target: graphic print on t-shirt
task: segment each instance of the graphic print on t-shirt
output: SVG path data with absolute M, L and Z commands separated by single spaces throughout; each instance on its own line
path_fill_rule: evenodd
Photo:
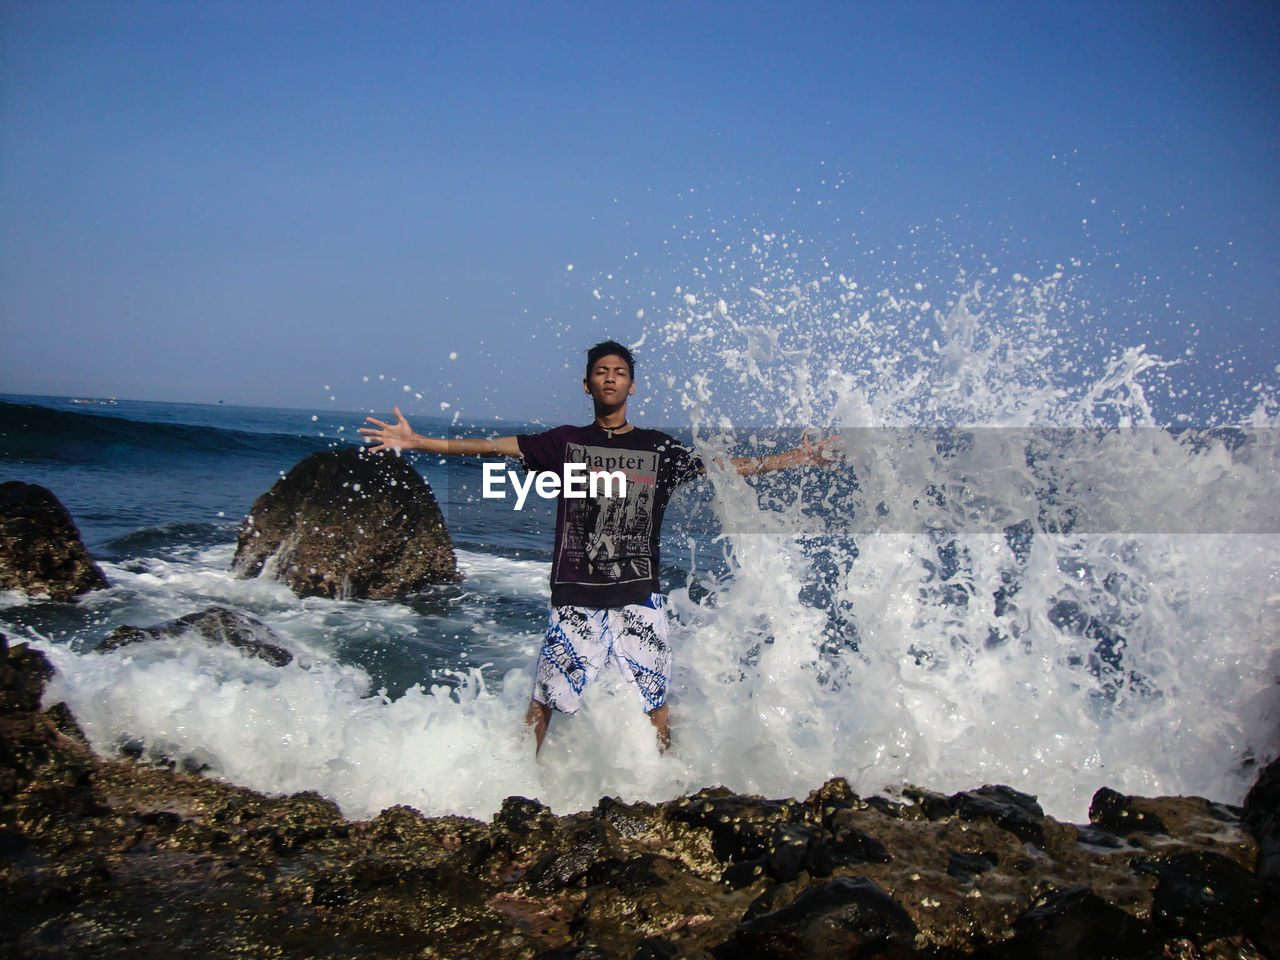
M 617 496 L 617 485 L 601 485 L 615 496 L 591 496 L 591 483 L 587 484 L 588 496 L 584 499 L 567 499 L 564 535 L 560 547 L 556 581 L 560 583 L 625 583 L 652 579 L 655 573 L 650 548 L 656 505 L 659 454 L 654 451 L 632 450 L 568 443 L 564 461 L 586 463 L 589 473 L 622 471 L 626 477 L 626 496 Z

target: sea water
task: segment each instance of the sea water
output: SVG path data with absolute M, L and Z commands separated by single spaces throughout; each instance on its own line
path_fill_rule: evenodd
M 1062 267 L 1004 281 L 956 270 L 931 297 L 825 261 L 801 267 L 782 238 L 760 235 L 734 254 L 732 267 L 661 278 L 661 311 L 613 298 L 641 333 L 649 422 L 683 432 L 709 463 L 708 477 L 675 496 L 664 533 L 664 569 L 676 659 L 671 695 L 673 749 L 662 757 L 634 693 L 608 674 L 576 717 L 555 717 L 539 759 L 522 724 L 548 601 L 551 509 L 534 504 L 514 523 L 510 505 L 480 500 L 480 464 L 414 459 L 443 501 L 465 579 L 398 602 L 299 599 L 274 581 L 233 579 L 229 571 L 236 529 L 255 498 L 306 453 L 352 442 L 362 414 L 126 403 L 89 407 L 46 398 L 4 398 L 2 478 L 44 483 L 67 504 L 112 584 L 69 605 L 5 595 L 0 630 L 43 651 L 57 668 L 45 701 L 66 700 L 97 751 L 135 750 L 272 794 L 315 789 L 358 818 L 400 802 L 430 813 L 489 817 L 510 794 L 537 797 L 561 813 L 590 807 L 603 795 L 660 801 L 711 784 L 771 796 L 800 796 L 836 775 L 863 792 L 893 792 L 907 782 L 946 792 L 999 782 L 1037 795 L 1050 814 L 1079 821 L 1097 787 L 1150 795 L 1192 793 L 1237 803 L 1261 766 L 1280 751 L 1280 547 L 1275 392 L 1266 387 L 1203 423 L 1180 421 L 1153 399 L 1179 395 L 1179 367 L 1154 349 L 1086 338 Z M 218 603 L 261 618 L 295 655 L 285 668 L 188 638 L 93 651 L 115 625 L 151 625 Z M 804 434 L 829 440 L 830 462 L 751 479 L 720 468 L 727 458 L 785 450 Z M 466 432 L 466 425 L 417 417 L 419 430 Z M 501 433 L 540 427 L 502 423 Z

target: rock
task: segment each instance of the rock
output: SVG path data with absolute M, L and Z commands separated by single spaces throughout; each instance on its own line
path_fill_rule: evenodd
M 839 865 L 849 865 L 873 863 L 888 863 L 891 858 L 884 845 L 874 838 L 853 826 L 856 821 L 852 814 L 837 814 L 833 820 L 831 830 L 833 837 L 832 841 L 826 845 L 834 862 Z
M 1078 825 L 1076 829 L 1078 842 L 1096 847 L 1112 849 L 1119 849 L 1125 844 L 1122 840 L 1109 831 L 1090 826 Z
M 732 863 L 725 868 L 721 876 L 721 882 L 735 890 L 748 886 L 768 876 L 769 864 L 767 858 L 759 858 Z
M 789 905 L 741 923 L 731 939 L 714 951 L 716 958 L 767 958 L 777 960 L 854 956 L 855 952 L 893 945 L 912 947 L 917 928 L 907 911 L 874 882 L 860 877 L 839 877 L 800 895 Z
M 384 810 L 367 825 L 367 835 L 371 840 L 381 843 L 417 843 L 425 841 L 431 833 L 428 821 L 418 810 L 402 805 L 395 805 Z
M 1251 929 L 1262 917 L 1263 901 L 1261 888 L 1254 875 L 1226 857 L 1210 852 L 1197 851 L 1133 860 L 1132 867 L 1136 872 L 1154 875 L 1158 880 L 1153 900 L 1153 918 L 1168 934 L 1209 939 L 1236 934 Z
M 651 808 L 646 809 L 639 806 L 630 806 L 613 797 L 603 797 L 592 811 L 592 816 L 607 823 L 617 830 L 621 836 L 628 838 L 644 835 L 653 829 L 650 822 L 651 816 Z
M 13 804 L 13 814 L 0 817 L 0 833 L 6 834 L 11 846 L 17 841 L 24 848 L 27 838 L 21 830 L 12 829 L 29 822 L 82 830 L 82 819 L 98 810 L 89 785 L 94 762 L 82 740 L 65 735 L 52 717 L 37 712 L 47 682 L 54 672 L 44 655 L 23 643 L 10 648 L 0 633 L 0 651 L 5 655 L 0 665 L 0 679 L 6 706 L 0 713 L 0 799 Z
M 969 821 L 987 818 L 1024 841 L 1043 847 L 1046 841 L 1043 828 L 1044 812 L 1034 797 L 1001 785 L 988 785 L 975 790 L 958 793 L 951 798 L 958 815 Z
M 0 482 L 0 589 L 19 590 L 31 596 L 46 595 L 54 601 L 69 601 L 88 591 L 108 587 L 107 579 L 84 546 L 79 533 L 68 512 L 50 491 L 43 487 L 18 481 Z
M 913 799 L 930 820 L 940 820 L 954 815 L 968 821 L 987 819 L 1025 841 L 1043 847 L 1046 842 L 1042 824 L 1046 815 L 1035 798 L 1003 785 L 985 785 L 975 790 L 961 792 L 948 797 L 934 792 L 915 788 L 906 789 L 903 794 Z
M 902 791 L 904 796 L 913 801 L 916 807 L 922 815 L 931 820 L 940 820 L 955 815 L 955 803 L 953 799 L 943 794 L 909 785 Z M 899 808 L 896 812 L 884 811 L 892 815 L 899 816 L 908 815 L 908 811 Z
M 494 825 L 516 833 L 525 833 L 537 826 L 546 824 L 551 818 L 551 812 L 549 808 L 538 801 L 512 795 L 504 800 L 499 811 L 494 818 Z
M 1014 938 L 997 953 L 1002 959 L 1025 958 L 1029 960 L 1076 960 L 1080 958 L 1155 958 L 1160 956 L 1155 939 L 1146 926 L 1134 917 L 1099 897 L 1087 888 L 1074 888 L 1045 897 L 1018 917 L 1014 924 Z
M 1257 873 L 1272 903 L 1280 910 L 1280 757 L 1266 767 L 1246 796 L 1241 824 L 1252 833 L 1259 845 Z
M 258 499 L 240 529 L 232 569 L 240 578 L 268 575 L 286 584 L 301 597 L 400 599 L 431 584 L 457 581 L 456 560 L 444 519 L 429 485 L 408 462 L 398 456 L 348 449 L 316 453 L 300 462 L 268 492 Z
M 616 955 L 595 944 L 574 944 L 542 952 L 536 955 L 536 960 L 618 960 Z
M 946 873 L 950 876 L 964 882 L 970 882 L 978 875 L 996 868 L 999 862 L 997 854 L 969 854 L 950 851 Z
M 1092 799 L 1089 812 L 1089 819 L 1092 824 L 1119 836 L 1129 836 L 1135 833 L 1166 833 L 1167 829 L 1160 817 L 1143 803 L 1143 798 L 1130 798 L 1108 788 L 1104 787 L 1097 791 Z
M 546 853 L 526 874 L 525 880 L 540 892 L 551 893 L 576 884 L 594 868 L 599 872 L 599 863 L 608 851 L 608 837 L 603 825 L 597 822 L 590 822 L 570 832 L 565 848 Z
M 781 882 L 787 882 L 795 879 L 806 866 L 806 856 L 809 851 L 811 842 L 816 838 L 817 832 L 811 828 L 793 824 L 781 823 L 775 825 L 767 846 L 766 862 L 770 876 Z M 828 876 L 831 869 L 826 870 Z
M 438 869 L 429 866 L 398 862 L 384 857 L 359 857 L 352 861 L 326 870 L 311 880 L 307 898 L 310 905 L 323 908 L 345 910 L 356 908 L 370 897 L 392 891 L 429 893 L 439 882 L 440 876 Z
M 644 890 L 665 886 L 668 881 L 663 873 L 671 873 L 671 861 L 653 854 L 648 854 L 630 859 L 597 859 L 582 873 L 588 886 L 606 886 L 632 896 Z M 597 857 L 601 851 L 597 850 Z
M 593 810 L 558 816 L 536 799 L 508 797 L 490 823 L 457 816 L 428 817 L 399 805 L 362 824 L 346 821 L 332 802 L 311 792 L 278 798 L 147 763 L 93 756 L 64 706 L 37 709 L 49 668 L 39 652 L 0 642 L 0 866 L 0 940 L 9 955 L 127 960 L 144 948 L 155 956 L 373 957 L 400 960 L 428 956 L 531 960 L 538 957 L 672 958 L 909 958 L 994 960 L 1280 956 L 1274 911 L 1252 869 L 1259 850 L 1231 810 L 1198 798 L 1128 798 L 1130 808 L 1157 813 L 1168 834 L 1131 833 L 1129 842 L 1110 847 L 1081 843 L 1078 828 L 1036 815 L 1033 798 L 994 787 L 907 803 L 857 796 L 840 781 L 829 782 L 803 802 L 740 795 L 719 787 L 660 804 L 603 799 Z M 1274 813 L 1273 780 L 1263 777 L 1243 810 L 1255 827 Z M 1045 842 L 1039 847 L 1007 828 L 1020 814 L 1038 825 Z
M 679 955 L 676 945 L 654 937 L 641 940 L 637 945 L 633 960 L 675 960 Z
M 38 710 L 46 683 L 52 677 L 53 671 L 46 658 L 38 652 L 31 650 L 27 644 L 20 644 L 11 649 L 6 636 L 0 632 L 0 713 Z
M 722 863 L 735 863 L 769 857 L 769 842 L 775 824 L 788 821 L 794 811 L 785 803 L 739 797 L 722 788 L 711 788 L 678 801 L 666 811 L 669 819 L 710 830 L 713 855 Z
M 293 654 L 280 645 L 280 638 L 267 626 L 254 618 L 220 606 L 213 607 L 147 628 L 126 625 L 116 628 L 97 648 L 101 653 L 139 642 L 195 635 L 214 645 L 225 644 L 245 651 L 276 666 L 284 666 L 292 662 Z
M 828 781 L 819 789 L 811 792 L 806 802 L 807 805 L 821 821 L 825 829 L 831 829 L 832 820 L 839 811 L 853 809 L 863 802 L 843 777 L 837 777 Z
M 866 798 L 865 802 L 868 807 L 882 813 L 886 816 L 894 818 L 902 818 L 906 816 L 910 808 L 904 803 L 876 796 Z

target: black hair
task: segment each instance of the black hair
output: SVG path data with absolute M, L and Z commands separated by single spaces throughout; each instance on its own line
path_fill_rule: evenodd
M 586 377 L 589 379 L 593 366 L 603 357 L 611 355 L 620 356 L 627 364 L 630 378 L 634 381 L 634 358 L 630 350 L 623 345 L 613 340 L 606 340 L 592 346 L 587 353 Z

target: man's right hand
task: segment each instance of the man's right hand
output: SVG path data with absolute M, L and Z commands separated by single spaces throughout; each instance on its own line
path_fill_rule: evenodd
M 396 406 L 393 410 L 396 420 L 395 424 L 389 424 L 371 417 L 366 417 L 367 422 L 374 424 L 375 428 L 360 428 L 358 432 L 363 435 L 365 441 L 374 445 L 369 449 L 373 451 L 415 449 L 417 436 L 397 406 Z

